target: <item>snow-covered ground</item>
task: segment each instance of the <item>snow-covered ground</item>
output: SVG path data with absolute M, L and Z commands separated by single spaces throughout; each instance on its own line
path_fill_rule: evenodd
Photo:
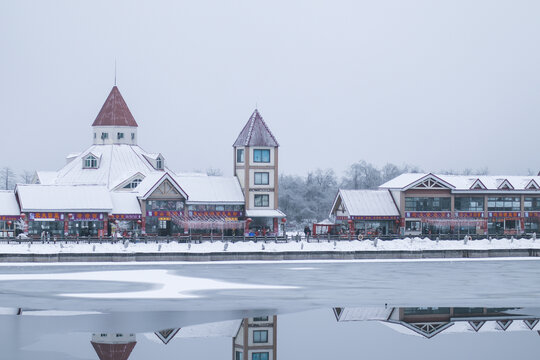
M 443 250 L 458 250 L 462 249 L 473 250 L 502 249 L 540 249 L 540 240 L 526 239 L 489 239 L 467 241 L 461 240 L 445 240 L 437 241 L 426 238 L 407 238 L 393 240 L 333 241 L 309 242 L 305 241 L 277 242 L 272 241 L 266 242 L 224 242 L 220 241 L 196 243 L 191 244 L 174 242 L 166 243 L 130 243 L 126 244 L 121 242 L 97 244 L 64 242 L 23 244 L 13 243 L 0 243 L 0 254 L 30 254 L 34 253 L 45 254 L 68 253 L 152 253 L 156 252 L 171 253 L 175 252 L 200 253 L 249 252 L 279 252 L 300 251 L 307 252 L 330 251 L 380 251 L 387 250 L 400 251 Z

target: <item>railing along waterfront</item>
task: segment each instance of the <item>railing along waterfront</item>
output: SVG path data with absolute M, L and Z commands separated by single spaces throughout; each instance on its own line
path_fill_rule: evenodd
M 129 237 L 66 237 L 45 239 L 28 237 L 24 238 L 8 237 L 0 238 L 0 243 L 11 243 L 15 244 L 38 243 L 46 244 L 65 243 L 91 243 L 95 244 L 106 243 L 122 243 L 128 241 L 131 243 L 181 243 L 224 242 L 260 242 L 264 243 L 269 242 L 281 242 L 283 243 L 304 241 L 311 242 L 347 241 L 360 240 L 380 240 L 385 241 L 412 238 L 416 238 L 429 239 L 435 241 L 457 240 L 506 239 L 512 238 L 517 239 L 536 239 L 535 234 L 525 234 L 512 236 L 496 234 L 490 235 L 462 235 L 458 238 L 457 234 L 425 235 L 410 235 L 406 236 L 394 235 L 380 235 L 376 236 L 347 234 L 334 235 L 328 234 L 319 234 L 311 236 L 307 236 L 302 233 L 297 234 L 290 234 L 283 236 L 272 235 L 262 236 L 221 236 L 199 235 L 193 234 L 189 235 L 169 236 L 151 236 Z

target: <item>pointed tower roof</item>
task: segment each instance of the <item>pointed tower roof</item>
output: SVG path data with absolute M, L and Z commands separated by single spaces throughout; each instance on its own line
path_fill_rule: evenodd
M 271 132 L 257 109 L 255 110 L 239 135 L 233 146 L 235 147 L 240 146 L 258 146 L 279 147 L 279 144 Z
M 135 120 L 116 85 L 112 89 L 96 118 L 92 125 L 93 126 L 124 126 L 139 127 Z
M 136 342 L 121 343 L 113 344 L 100 343 L 92 341 L 91 343 L 95 350 L 100 360 L 127 360 L 136 344 Z

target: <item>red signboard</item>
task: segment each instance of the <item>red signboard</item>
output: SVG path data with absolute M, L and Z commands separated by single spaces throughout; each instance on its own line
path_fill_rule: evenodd
M 101 221 L 105 218 L 104 217 L 103 213 L 72 213 L 69 219 L 71 221 Z
M 399 216 L 351 216 L 351 219 L 354 220 L 399 220 Z
M 456 218 L 483 218 L 484 216 L 484 212 L 456 212 L 455 215 Z
M 524 215 L 524 217 L 528 218 L 531 217 L 540 217 L 540 212 L 525 212 Z
M 64 213 L 52 212 L 38 212 L 34 213 L 29 213 L 29 219 L 31 220 L 38 221 L 42 219 L 48 220 L 50 221 L 51 219 L 55 221 L 63 221 L 64 219 Z
M 141 215 L 139 214 L 111 214 L 113 215 L 109 215 L 109 218 L 113 219 L 128 220 L 134 220 L 141 219 Z
M 451 212 L 406 212 L 406 217 L 411 218 L 451 218 Z
M 521 213 L 519 212 L 489 212 L 489 217 L 508 218 L 519 218 L 521 217 Z
M 15 221 L 19 219 L 21 217 L 17 216 L 0 216 L 0 221 Z

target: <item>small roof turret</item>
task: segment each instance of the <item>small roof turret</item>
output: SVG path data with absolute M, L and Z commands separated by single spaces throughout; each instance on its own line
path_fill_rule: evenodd
M 92 125 L 93 126 L 122 126 L 139 127 L 135 120 L 116 85 L 112 89 L 96 118 Z
M 279 144 L 261 116 L 257 109 L 255 110 L 239 135 L 233 146 L 235 147 L 242 146 L 256 146 L 279 147 Z

